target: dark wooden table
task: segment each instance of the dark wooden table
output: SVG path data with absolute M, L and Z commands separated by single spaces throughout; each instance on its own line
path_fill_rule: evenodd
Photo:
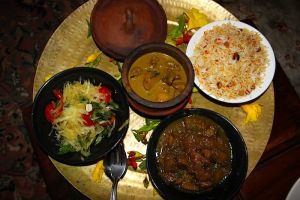
M 275 75 L 273 82 L 275 97 L 275 112 L 272 130 L 269 141 L 261 158 L 257 165 L 245 181 L 240 191 L 234 199 L 252 200 L 253 199 L 284 199 L 295 182 L 300 176 L 300 161 L 299 157 L 300 153 L 300 100 L 294 90 L 278 62 L 277 63 Z M 27 128 L 29 136 L 46 184 L 48 193 L 52 199 L 88 199 L 71 185 L 57 170 L 49 158 L 41 149 L 36 142 L 32 131 L 30 118 L 31 114 L 31 106 L 23 110 L 23 118 Z M 250 24 L 252 22 L 245 20 Z

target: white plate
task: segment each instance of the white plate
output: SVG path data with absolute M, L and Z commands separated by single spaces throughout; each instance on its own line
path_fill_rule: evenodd
M 298 179 L 294 184 L 288 194 L 286 198 L 286 200 L 299 200 L 300 198 L 300 178 L 298 178 Z
M 200 28 L 193 36 L 188 44 L 186 52 L 186 55 L 190 58 L 194 57 L 193 56 L 195 45 L 198 44 L 205 31 L 211 30 L 215 26 L 221 26 L 219 25 L 230 23 L 238 28 L 245 28 L 253 32 L 255 32 L 259 34 L 259 35 L 262 39 L 262 44 L 266 46 L 268 54 L 269 65 L 267 66 L 265 74 L 264 81 L 261 85 L 262 86 L 258 87 L 252 91 L 249 95 L 245 96 L 235 99 L 228 99 L 218 98 L 215 96 L 211 94 L 202 87 L 196 76 L 195 79 L 195 84 L 205 93 L 211 97 L 217 100 L 228 103 L 242 103 L 250 101 L 255 99 L 265 92 L 269 86 L 273 79 L 275 71 L 275 67 L 276 65 L 274 53 L 272 48 L 267 39 L 256 29 L 251 26 L 239 21 L 231 20 L 220 20 L 222 21 L 218 21 L 212 22 Z

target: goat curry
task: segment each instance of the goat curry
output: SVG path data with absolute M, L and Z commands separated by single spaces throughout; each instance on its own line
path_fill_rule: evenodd
M 229 142 L 223 129 L 212 120 L 203 116 L 197 115 L 193 115 L 174 121 L 163 131 L 157 147 L 157 157 L 159 169 L 159 175 L 167 185 L 172 185 L 180 189 L 183 189 L 191 191 L 203 192 L 211 190 L 215 186 L 222 182 L 231 172 L 231 147 Z

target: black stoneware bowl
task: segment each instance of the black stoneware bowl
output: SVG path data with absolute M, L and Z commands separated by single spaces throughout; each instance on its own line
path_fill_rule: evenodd
M 77 67 L 75 68 L 67 69 L 55 75 L 42 85 L 34 100 L 32 114 L 32 125 L 35 137 L 41 148 L 52 158 L 62 163 L 70 165 L 87 165 L 95 163 L 101 159 L 111 150 L 124 138 L 128 128 L 128 124 L 122 127 L 123 124 L 129 120 L 129 106 L 126 95 L 121 85 L 117 81 L 117 80 L 107 73 L 98 69 L 86 67 Z M 67 82 L 82 81 L 85 80 L 89 80 L 92 84 L 106 86 L 112 91 L 112 98 L 120 107 L 120 111 L 116 112 L 116 125 L 110 137 L 103 138 L 99 144 L 95 145 L 92 144 L 90 150 L 91 154 L 83 159 L 80 152 L 63 154 L 58 154 L 59 147 L 54 133 L 50 134 L 52 127 L 52 123 L 48 122 L 44 113 L 46 104 L 57 99 L 52 92 L 53 89 L 58 89 L 62 90 L 64 85 Z
M 150 179 L 153 185 L 164 199 L 183 199 L 187 200 L 192 199 L 218 199 L 222 200 L 231 199 L 240 189 L 247 175 L 248 163 L 248 155 L 246 146 L 242 136 L 236 127 L 227 119 L 223 116 L 213 111 L 205 109 L 196 108 L 194 109 L 188 109 L 179 111 L 167 117 L 156 127 L 151 136 L 147 148 L 147 168 Z M 232 149 L 232 169 L 230 174 L 218 185 L 208 192 L 193 192 L 181 189 L 177 189 L 173 186 L 166 185 L 158 174 L 159 170 L 157 160 L 157 145 L 163 131 L 169 124 L 176 120 L 191 115 L 202 115 L 212 120 L 222 127 L 226 134 Z

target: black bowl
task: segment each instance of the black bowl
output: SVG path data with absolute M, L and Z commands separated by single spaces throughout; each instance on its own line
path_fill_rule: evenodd
M 247 175 L 248 163 L 248 155 L 246 146 L 242 136 L 236 127 L 227 119 L 223 116 L 213 111 L 205 109 L 196 108 L 194 109 L 188 109 L 179 111 L 167 117 L 156 127 L 151 136 L 147 148 L 147 167 L 149 176 L 152 183 L 162 197 L 166 199 L 183 199 L 187 200 L 192 199 L 223 199 L 221 200 L 231 199 L 240 189 Z M 226 134 L 232 149 L 232 169 L 230 174 L 218 185 L 208 192 L 193 192 L 185 190 L 179 190 L 172 186 L 165 184 L 158 174 L 158 167 L 156 155 L 157 155 L 156 151 L 158 142 L 163 131 L 169 124 L 176 120 L 191 115 L 202 115 L 212 120 L 222 127 Z
M 67 69 L 55 75 L 42 85 L 34 100 L 32 114 L 32 125 L 35 137 L 41 148 L 52 158 L 62 163 L 70 165 L 87 165 L 95 163 L 101 159 L 111 150 L 124 138 L 128 128 L 128 124 L 119 130 L 118 129 L 123 125 L 125 121 L 129 119 L 129 106 L 126 95 L 121 85 L 117 80 L 107 73 L 98 69 L 86 67 L 77 67 L 75 68 Z M 83 159 L 80 152 L 61 154 L 58 153 L 59 148 L 58 143 L 55 137 L 55 134 L 50 134 L 52 127 L 52 123 L 48 122 L 44 113 L 46 104 L 57 99 L 52 92 L 53 89 L 63 89 L 63 87 L 66 82 L 82 81 L 84 80 L 89 80 L 92 84 L 97 85 L 101 84 L 109 88 L 112 92 L 112 98 L 120 107 L 121 111 L 116 114 L 116 126 L 110 136 L 102 139 L 102 141 L 97 145 L 91 145 L 90 150 L 91 154 Z

